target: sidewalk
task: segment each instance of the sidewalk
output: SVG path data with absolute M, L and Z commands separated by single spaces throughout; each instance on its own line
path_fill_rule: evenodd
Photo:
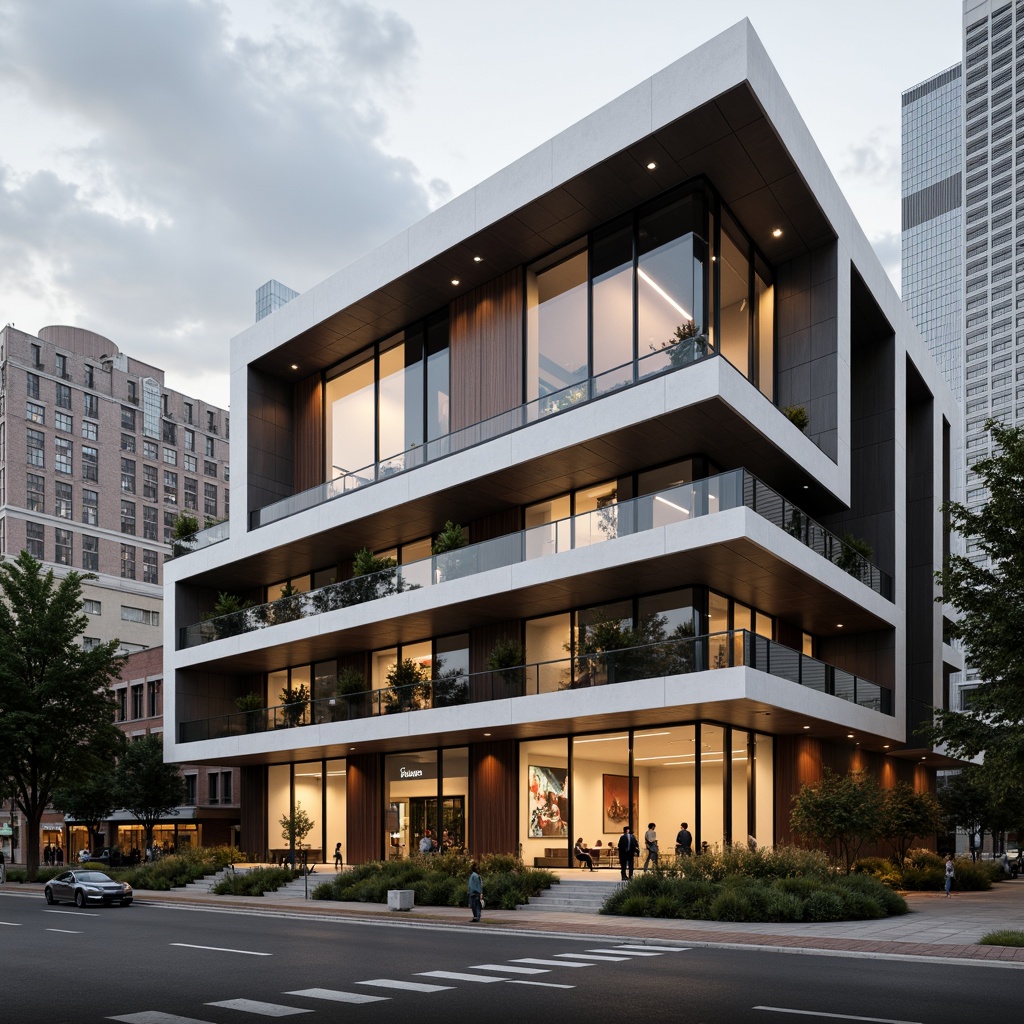
M 521 910 L 511 911 L 485 909 L 482 927 L 517 932 L 584 935 L 613 939 L 628 939 L 696 946 L 754 947 L 782 950 L 829 951 L 850 955 L 894 955 L 979 961 L 997 961 L 1024 966 L 1024 947 L 981 946 L 976 944 L 983 934 L 996 929 L 1024 929 L 1024 879 L 996 884 L 989 893 L 961 893 L 948 900 L 940 893 L 907 893 L 910 914 L 878 920 L 828 923 L 743 923 L 630 918 L 563 912 Z M 135 898 L 141 903 L 278 913 L 406 926 L 470 927 L 466 908 L 418 907 L 408 912 L 392 912 L 385 905 L 300 900 L 268 894 L 264 898 L 244 899 L 199 892 L 154 892 L 139 890 Z M 41 900 L 42 885 L 8 883 L 0 888 L 2 892 L 39 892 Z M 310 884 L 334 873 L 316 873 Z

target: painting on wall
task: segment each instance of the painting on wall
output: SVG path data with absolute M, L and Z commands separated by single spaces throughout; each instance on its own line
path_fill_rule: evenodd
M 569 788 L 568 768 L 538 766 L 530 765 L 528 771 L 529 838 L 564 837 L 568 836 Z
M 627 776 L 611 775 L 602 775 L 603 783 L 603 834 L 612 834 L 621 833 L 623 827 L 630 823 L 629 780 Z M 639 778 L 634 777 L 632 781 L 632 815 L 635 829 L 639 820 Z

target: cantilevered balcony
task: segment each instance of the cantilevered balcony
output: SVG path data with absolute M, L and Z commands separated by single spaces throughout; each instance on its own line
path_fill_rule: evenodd
M 182 723 L 179 727 L 179 742 L 186 743 L 254 733 L 500 700 L 547 693 L 744 666 L 888 715 L 893 714 L 890 690 L 744 629 L 697 637 L 683 637 L 649 645 L 469 674 L 460 672 L 446 673 L 411 684 L 331 696 Z

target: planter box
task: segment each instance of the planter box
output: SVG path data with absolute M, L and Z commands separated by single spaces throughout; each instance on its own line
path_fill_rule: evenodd
M 414 905 L 414 890 L 389 890 L 387 903 L 390 911 L 408 911 L 412 909 Z

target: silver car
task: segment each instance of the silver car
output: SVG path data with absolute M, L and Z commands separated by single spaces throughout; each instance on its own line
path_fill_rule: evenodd
M 133 888 L 126 883 L 115 881 L 101 871 L 75 869 L 66 871 L 47 882 L 44 889 L 44 894 L 47 904 L 55 904 L 65 900 L 72 901 L 80 908 L 90 903 L 102 903 L 106 905 L 116 902 L 123 906 L 129 906 L 133 899 Z

